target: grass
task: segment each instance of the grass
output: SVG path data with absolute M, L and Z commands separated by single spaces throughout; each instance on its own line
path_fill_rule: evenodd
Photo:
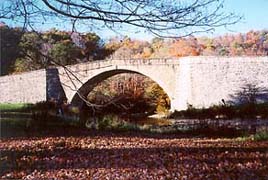
M 264 130 L 265 131 L 261 131 L 254 133 L 256 134 L 251 134 L 251 135 L 247 133 L 237 138 L 235 138 L 239 141 L 268 141 L 268 131 Z
M 34 134 L 44 133 L 48 131 L 52 132 L 56 132 L 76 128 L 78 128 L 78 123 L 75 121 L 67 121 L 65 120 L 48 117 L 48 120 L 44 122 L 40 122 L 33 119 L 21 118 L 1 118 L 0 121 L 0 138 L 3 137 L 10 137 L 25 136 L 29 135 Z M 42 120 L 44 119 L 39 119 Z
M 1 126 L 2 128 L 13 127 L 21 128 L 25 128 L 30 121 L 29 119 L 13 119 L 5 118 L 0 120 Z
M 27 108 L 31 106 L 31 104 L 19 103 L 13 103 L 15 104 L 7 103 L 4 103 L 0 104 L 0 111 L 4 112 L 7 111 L 23 111 L 27 109 Z
M 253 136 L 253 140 L 258 141 L 267 141 L 268 139 L 268 131 L 262 131 L 257 133 Z

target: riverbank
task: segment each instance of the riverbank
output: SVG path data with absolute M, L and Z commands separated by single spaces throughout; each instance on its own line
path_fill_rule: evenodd
M 31 121 L 24 112 L 19 113 L 21 119 L 16 119 L 16 114 L 9 112 L 0 120 L 1 126 L 0 151 L 0 179 L 182 179 L 260 179 L 268 179 L 268 134 L 249 135 L 235 127 L 262 125 L 266 125 L 267 121 L 257 120 L 220 120 L 180 119 L 176 120 L 158 119 L 138 119 L 139 126 L 126 122 L 120 123 L 120 118 L 112 116 L 103 118 L 91 128 L 87 129 L 62 119 L 56 119 L 45 124 L 28 125 Z M 49 120 L 44 118 L 40 120 Z
M 79 119 L 67 118 L 59 116 L 54 116 L 48 115 L 45 117 L 38 116 L 33 119 L 31 114 L 24 112 L 5 112 L 0 115 L 1 132 L 0 137 L 25 136 L 29 136 L 33 133 L 38 132 L 45 132 L 49 129 L 59 129 L 86 128 L 89 130 L 110 131 L 115 132 L 140 132 L 166 134 L 180 134 L 210 137 L 232 137 L 249 136 L 261 132 L 266 132 L 268 135 L 268 119 L 201 119 L 168 119 L 142 118 L 126 119 L 116 115 L 109 115 L 98 117 L 93 117 L 82 123 Z

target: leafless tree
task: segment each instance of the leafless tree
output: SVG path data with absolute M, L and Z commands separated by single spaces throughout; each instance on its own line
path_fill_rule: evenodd
M 23 23 L 24 27 L 31 26 L 29 27 L 38 26 L 41 24 L 49 23 L 59 21 L 71 22 L 74 29 L 77 25 L 84 24 L 100 28 L 108 28 L 113 30 L 124 29 L 129 29 L 132 25 L 135 29 L 139 28 L 161 37 L 177 37 L 188 36 L 195 33 L 213 31 L 218 27 L 231 25 L 239 21 L 242 18 L 232 13 L 228 13 L 224 12 L 224 0 L 1 0 L 0 11 L 0 19 L 12 19 L 14 22 Z

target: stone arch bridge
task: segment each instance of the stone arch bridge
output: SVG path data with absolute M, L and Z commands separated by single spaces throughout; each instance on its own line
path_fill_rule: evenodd
M 91 62 L 68 66 L 66 68 L 60 67 L 45 69 L 14 75 L 4 76 L 0 77 L 0 103 L 34 103 L 48 100 L 52 98 L 56 99 L 65 96 L 69 102 L 80 107 L 82 101 L 79 95 L 84 96 L 93 89 L 96 84 L 111 76 L 122 73 L 138 73 L 146 76 L 150 78 L 160 85 L 170 98 L 171 104 L 171 110 L 181 110 L 186 109 L 189 104 L 195 107 L 208 107 L 212 105 L 220 104 L 223 98 L 226 102 L 235 94 L 240 91 L 244 85 L 251 84 L 268 89 L 268 57 L 182 57 L 184 58 L 170 59 L 130 60 L 107 60 Z

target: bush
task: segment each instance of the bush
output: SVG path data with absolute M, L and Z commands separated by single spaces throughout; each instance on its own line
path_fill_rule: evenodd
M 63 119 L 57 116 L 58 110 L 55 103 L 54 102 L 44 101 L 45 102 L 41 102 L 37 103 L 31 107 L 32 114 L 32 118 L 28 126 L 29 126 L 29 128 L 41 129 L 45 129 L 50 125 L 63 124 L 60 122 L 63 122 Z
M 132 130 L 136 130 L 137 128 L 138 127 L 134 124 L 127 122 L 123 120 L 119 119 L 120 118 L 114 115 L 107 115 L 107 116 L 96 118 L 96 117 L 88 119 L 86 123 L 86 127 L 90 129 L 105 130 L 112 130 L 121 131 Z
M 256 133 L 253 137 L 254 140 L 257 141 L 264 141 L 268 140 L 268 131 L 263 131 Z
M 239 118 L 243 119 L 250 118 L 256 118 L 257 116 L 263 118 L 268 118 L 268 103 L 264 103 L 260 104 L 245 104 L 236 106 L 232 105 L 220 105 L 216 106 L 216 105 L 209 108 L 204 108 L 200 109 L 194 108 L 190 105 L 187 110 L 181 111 L 175 111 L 171 116 L 171 118 L 179 118 L 200 119 L 230 119 Z

